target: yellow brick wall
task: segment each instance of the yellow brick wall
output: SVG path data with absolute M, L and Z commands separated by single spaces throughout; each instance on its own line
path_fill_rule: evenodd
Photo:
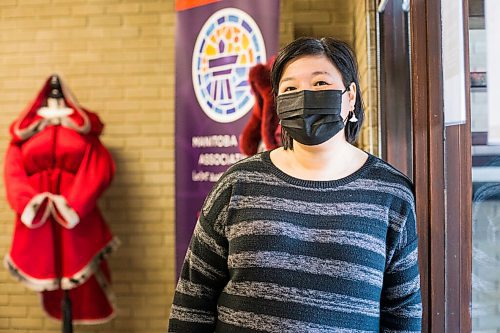
M 282 0 L 284 13 L 281 13 L 288 15 L 292 10 L 291 17 L 294 37 L 308 36 L 317 37 L 332 36 L 346 41 L 352 45 L 353 39 L 353 22 L 352 17 L 354 8 L 353 3 L 357 1 L 333 0 Z M 294 39 L 285 38 L 280 40 L 289 42 Z M 289 37 L 283 35 L 280 37 Z
M 379 155 L 378 130 L 378 114 L 376 50 L 376 0 L 359 0 L 354 2 L 353 18 L 354 26 L 354 37 L 353 44 L 357 59 L 359 68 L 360 86 L 365 107 L 365 115 L 364 124 L 358 141 L 360 148 L 376 155 Z
M 279 47 L 281 48 L 295 39 L 294 11 L 294 4 L 296 0 L 280 0 L 280 26 Z
M 2 159 L 9 140 L 8 126 L 40 89 L 45 79 L 52 73 L 59 73 L 72 90 L 82 105 L 98 113 L 106 126 L 102 141 L 111 152 L 117 165 L 116 178 L 99 203 L 112 230 L 122 240 L 122 245 L 109 260 L 120 310 L 116 319 L 107 324 L 95 326 L 79 326 L 75 332 L 162 332 L 166 331 L 167 315 L 174 286 L 174 148 L 173 144 L 174 122 L 174 42 L 175 16 L 173 0 L 0 0 L 0 155 Z M 0 271 L 0 332 L 60 332 L 60 324 L 46 317 L 40 308 L 38 295 L 19 284 L 1 266 Z M 2 257 L 10 247 L 14 216 L 6 201 L 3 180 L 0 180 L 0 253 Z

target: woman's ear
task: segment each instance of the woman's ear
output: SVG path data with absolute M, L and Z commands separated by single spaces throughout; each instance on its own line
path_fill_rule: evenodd
M 354 110 L 356 102 L 357 90 L 357 88 L 355 82 L 352 82 L 349 87 L 349 100 L 350 110 Z

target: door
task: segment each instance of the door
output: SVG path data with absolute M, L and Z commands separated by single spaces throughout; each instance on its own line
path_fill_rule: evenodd
M 469 91 L 470 83 L 468 75 L 464 75 L 464 80 L 459 83 L 457 96 L 449 95 L 450 79 L 443 69 L 454 64 L 447 58 L 443 56 L 443 29 L 450 31 L 461 36 L 463 40 L 455 46 L 458 53 L 452 54 L 461 74 L 468 73 L 468 1 L 450 3 L 446 0 L 412 0 L 410 13 L 411 19 L 412 88 L 413 150 L 417 214 L 419 226 L 421 262 L 424 304 L 424 332 L 471 332 L 470 304 L 471 300 L 471 185 L 470 120 Z M 450 103 L 463 96 L 463 112 L 459 112 L 458 121 L 447 122 L 447 118 L 453 118 L 454 109 L 449 107 Z M 459 14 L 446 13 L 448 20 L 443 27 L 441 12 L 449 11 L 457 9 Z M 450 41 L 446 40 L 447 48 Z

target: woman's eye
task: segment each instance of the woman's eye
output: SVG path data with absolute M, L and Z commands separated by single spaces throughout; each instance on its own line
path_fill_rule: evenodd
M 292 91 L 296 89 L 295 87 L 287 87 L 282 91 L 284 92 L 288 92 Z
M 330 84 L 324 81 L 319 81 L 314 84 L 316 86 L 321 86 L 328 85 Z

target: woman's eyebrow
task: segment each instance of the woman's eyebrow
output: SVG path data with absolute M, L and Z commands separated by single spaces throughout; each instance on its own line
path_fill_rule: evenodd
M 286 77 L 280 80 L 280 84 L 287 81 L 291 81 L 295 79 L 292 77 Z
M 332 76 L 329 72 L 325 71 L 317 71 L 312 73 L 313 76 L 320 75 L 325 75 Z
M 325 71 L 316 71 L 312 73 L 311 76 L 324 75 L 332 76 L 329 72 Z M 280 80 L 280 84 L 281 83 L 283 82 L 290 81 L 294 80 L 296 78 L 290 77 L 286 77 Z
M 316 71 L 312 73 L 311 72 L 311 76 L 326 75 L 330 77 L 333 77 L 333 75 L 327 71 Z M 282 78 L 279 82 L 280 85 L 285 82 L 290 81 L 292 81 L 296 79 L 293 77 L 284 77 L 286 78 Z

